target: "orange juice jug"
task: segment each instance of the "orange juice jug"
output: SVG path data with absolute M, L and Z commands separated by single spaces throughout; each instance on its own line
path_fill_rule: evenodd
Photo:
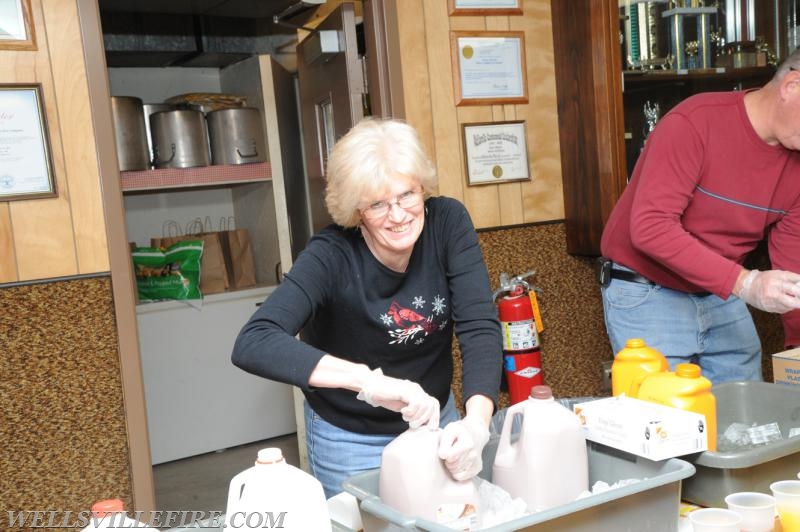
M 618 352 L 612 364 L 611 377 L 613 397 L 623 394 L 633 397 L 637 397 L 634 392 L 645 377 L 654 372 L 669 371 L 669 365 L 666 358 L 657 350 L 647 346 L 642 338 L 633 338 L 627 340 L 625 347 Z
M 701 375 L 701 369 L 698 365 L 689 363 L 681 363 L 676 366 L 675 372 L 662 372 L 649 374 L 642 381 L 637 392 L 636 398 L 705 415 L 709 451 L 716 451 L 717 445 L 716 398 L 711 391 L 712 385 L 711 381 Z

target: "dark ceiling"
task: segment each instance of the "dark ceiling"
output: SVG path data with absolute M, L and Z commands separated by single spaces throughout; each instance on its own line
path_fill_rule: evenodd
M 256 18 L 266 18 L 270 19 L 294 4 L 299 4 L 298 0 L 99 0 L 100 12 L 128 12 L 195 15 L 201 15 L 221 17 Z
M 111 67 L 222 67 L 258 53 L 271 53 L 277 41 L 279 45 L 290 41 L 296 34 L 296 29 L 308 20 L 323 0 L 99 0 L 107 65 Z M 280 17 L 278 24 L 274 22 L 275 17 Z

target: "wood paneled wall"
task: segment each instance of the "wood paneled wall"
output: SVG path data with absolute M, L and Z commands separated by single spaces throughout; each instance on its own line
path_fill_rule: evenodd
M 521 0 L 523 14 L 511 16 L 449 16 L 447 1 L 403 0 L 394 4 L 398 28 L 398 43 L 406 119 L 418 129 L 438 168 L 440 182 L 439 193 L 462 200 L 469 210 L 476 227 L 485 228 L 563 219 L 564 215 L 550 4 L 549 0 Z M 524 31 L 527 81 L 529 94 L 529 103 L 515 105 L 455 106 L 454 77 L 451 65 L 450 31 L 469 31 Z M 503 121 L 526 120 L 531 181 L 468 187 L 463 152 L 462 123 Z
M 31 0 L 36 50 L 0 50 L 0 79 L 4 83 L 40 83 L 51 144 L 54 176 L 58 195 L 54 198 L 0 202 L 0 283 L 51 278 L 110 271 L 95 140 L 91 118 L 85 63 L 75 0 Z

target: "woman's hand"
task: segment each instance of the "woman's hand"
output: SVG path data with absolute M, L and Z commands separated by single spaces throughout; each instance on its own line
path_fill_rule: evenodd
M 438 428 L 440 415 L 440 406 L 439 401 L 425 392 L 420 385 L 414 382 L 390 377 L 383 375 L 382 370 L 378 368 L 371 372 L 370 376 L 365 380 L 356 398 L 376 407 L 383 407 L 402 414 L 404 420 L 408 422 L 412 429 L 425 425 L 432 429 Z
M 490 438 L 489 427 L 494 409 L 494 402 L 486 396 L 480 395 L 473 395 L 465 402 L 466 414 L 464 418 L 458 421 L 450 423 L 444 428 L 439 445 L 439 458 L 443 460 L 445 465 L 453 478 L 459 481 L 467 480 L 477 475 L 483 467 L 482 458 L 483 449 Z

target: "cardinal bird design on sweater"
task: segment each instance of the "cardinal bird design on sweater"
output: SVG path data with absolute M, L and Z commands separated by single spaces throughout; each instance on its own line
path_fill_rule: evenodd
M 396 300 L 392 302 L 387 312 L 380 316 L 381 321 L 389 328 L 390 344 L 406 343 L 413 340 L 417 344 L 423 343 L 425 337 L 434 332 L 443 329 L 447 322 L 446 318 L 437 322 L 436 318 L 442 316 L 446 307 L 444 299 L 437 295 L 430 307 L 430 313 L 427 317 L 420 313 L 426 306 L 426 301 L 420 297 L 415 297 L 412 306 L 416 307 L 419 311 L 401 306 Z

